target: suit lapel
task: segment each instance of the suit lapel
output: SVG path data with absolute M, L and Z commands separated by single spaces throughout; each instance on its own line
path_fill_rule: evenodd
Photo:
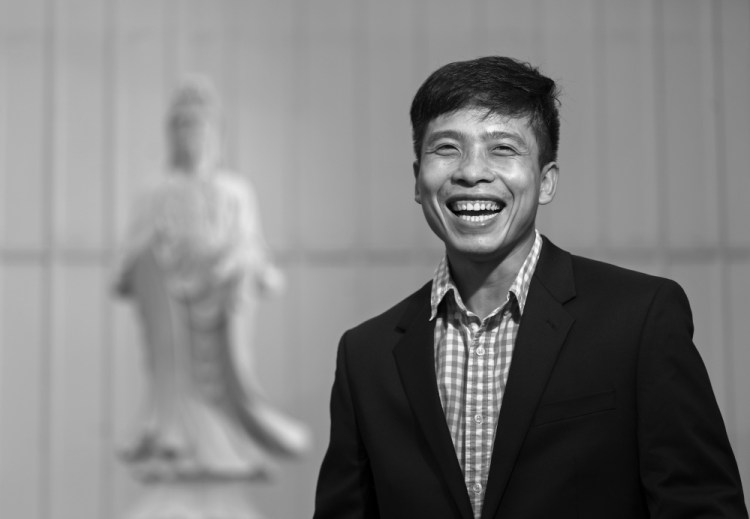
M 399 326 L 405 333 L 394 349 L 394 355 L 404 389 L 418 424 L 432 453 L 436 459 L 440 472 L 464 519 L 471 519 L 473 515 L 462 472 L 456 456 L 439 397 L 435 372 L 434 353 L 434 321 L 429 321 L 430 307 L 430 284 L 428 283 L 419 293 L 411 307 L 405 314 Z
M 520 449 L 561 347 L 573 322 L 573 318 L 563 309 L 563 303 L 575 296 L 570 256 L 553 245 L 546 238 L 529 291 L 515 345 L 511 366 L 498 422 L 482 517 L 489 518 L 494 516 L 501 500 Z

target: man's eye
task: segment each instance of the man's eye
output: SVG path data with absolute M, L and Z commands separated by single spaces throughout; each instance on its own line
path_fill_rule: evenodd
M 435 150 L 434 150 L 436 154 L 443 156 L 447 156 L 456 154 L 459 152 L 457 147 L 453 145 L 447 144 L 441 144 L 443 145 L 436 146 Z
M 502 156 L 507 156 L 516 154 L 516 150 L 510 146 L 506 145 L 499 145 L 492 148 L 492 154 Z

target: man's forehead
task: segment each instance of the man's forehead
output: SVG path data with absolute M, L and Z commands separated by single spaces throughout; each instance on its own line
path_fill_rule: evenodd
M 517 116 L 502 114 L 482 108 L 471 107 L 463 108 L 442 114 L 431 120 L 426 129 L 426 137 L 430 138 L 433 133 L 454 130 L 464 133 L 469 131 L 487 136 L 492 136 L 498 134 L 515 134 L 526 139 L 530 138 L 535 140 L 529 116 Z

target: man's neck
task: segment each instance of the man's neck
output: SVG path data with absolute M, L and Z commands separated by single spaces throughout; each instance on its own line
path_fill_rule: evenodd
M 488 261 L 473 260 L 459 257 L 453 257 L 448 253 L 452 277 L 467 309 L 483 319 L 500 306 L 505 303 L 508 292 L 530 251 L 533 246 L 535 235 L 532 235 L 530 240 L 525 240 L 521 246 L 517 247 L 499 259 Z

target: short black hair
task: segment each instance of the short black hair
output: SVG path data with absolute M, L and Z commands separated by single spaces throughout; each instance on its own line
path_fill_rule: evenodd
M 486 109 L 488 115 L 493 114 L 510 117 L 528 117 L 531 128 L 539 145 L 539 157 L 540 167 L 556 160 L 559 142 L 559 91 L 555 81 L 541 74 L 538 69 L 525 62 L 507 57 L 489 56 L 467 61 L 453 62 L 442 67 L 431 74 L 420 87 L 413 100 L 410 112 L 414 150 L 418 161 L 421 156 L 421 149 L 426 129 L 429 123 L 439 116 L 466 108 Z

